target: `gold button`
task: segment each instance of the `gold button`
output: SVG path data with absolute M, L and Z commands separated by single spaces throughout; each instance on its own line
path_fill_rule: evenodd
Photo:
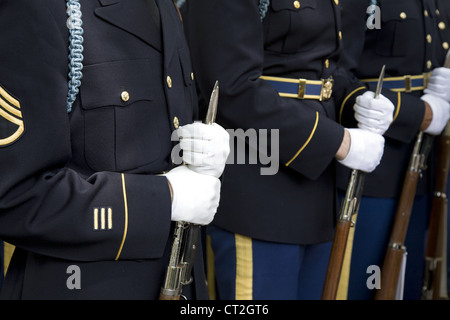
M 129 100 L 130 97 L 128 92 L 127 91 L 123 91 L 121 94 L 121 100 L 125 102 Z
M 444 30 L 446 27 L 445 23 L 441 21 L 438 25 L 439 29 Z
M 191 72 L 191 80 L 194 80 L 194 74 L 195 73 Z
M 432 65 L 431 61 L 429 59 L 426 64 L 427 68 L 430 69 Z
M 293 2 L 294 7 L 297 9 L 301 8 L 300 7 L 300 2 L 296 0 L 296 1 Z
M 407 16 L 405 12 L 401 12 L 400 14 L 400 18 L 402 19 L 406 19 Z
M 448 42 L 444 42 L 443 41 L 442 46 L 446 51 L 449 47 L 449 46 Z
M 339 4 L 339 0 L 334 0 L 335 4 L 338 5 Z
M 325 68 L 329 68 L 329 59 L 326 59 L 325 62 Z
M 339 40 L 342 40 L 342 33 L 343 32 L 339 31 L 338 36 L 339 36 Z
M 427 10 L 424 10 L 424 16 L 427 17 L 429 16 L 427 15 L 429 15 Z
M 166 79 L 168 88 L 171 88 L 172 86 L 172 80 L 170 76 L 166 76 L 168 77 Z
M 430 43 L 432 42 L 432 38 L 430 34 L 429 33 L 426 37 L 427 42 Z
M 175 116 L 173 120 L 173 122 L 175 129 L 178 129 L 179 127 L 179 119 Z
M 440 12 L 437 8 L 436 11 L 435 11 L 437 15 L 440 15 Z

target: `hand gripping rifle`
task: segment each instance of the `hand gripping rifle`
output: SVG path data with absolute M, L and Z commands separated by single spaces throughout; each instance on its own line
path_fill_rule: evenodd
M 352 221 L 352 218 L 358 213 L 360 201 L 364 184 L 365 176 L 365 172 L 354 169 L 352 171 L 344 199 L 342 201 L 339 217 L 337 223 L 329 259 L 328 267 L 323 290 L 322 293 L 322 300 L 335 300 L 337 293 L 348 239 L 350 228 L 355 226 L 356 221 Z M 374 97 L 377 98 L 381 92 L 385 69 L 385 66 L 383 66 L 379 77 Z
M 422 300 L 429 300 L 448 299 L 447 286 L 447 266 L 446 261 L 447 256 L 446 252 L 447 238 L 447 208 L 448 202 L 446 194 L 446 189 L 450 160 L 450 122 L 448 122 L 441 137 L 440 144 L 440 151 L 436 173 L 436 180 L 435 189 L 429 221 L 427 245 L 425 256 L 425 267 L 424 282 L 422 290 Z
M 409 166 L 405 176 L 402 189 L 388 246 L 385 256 L 381 274 L 381 287 L 377 292 L 375 296 L 375 300 L 392 300 L 396 299 L 403 259 L 406 253 L 406 248 L 404 244 L 406 236 L 418 180 L 422 170 L 426 169 L 426 164 L 427 158 L 433 143 L 433 137 L 420 131 L 417 136 L 415 144 L 410 160 Z M 450 67 L 450 49 L 446 56 L 444 67 Z
M 192 282 L 192 278 L 191 274 L 200 233 L 200 225 L 190 223 L 183 221 L 177 221 L 173 237 L 173 241 L 169 263 L 163 285 L 160 291 L 159 300 L 180 300 L 183 285 L 186 285 Z M 217 111 L 218 98 L 219 88 L 216 80 L 210 99 L 205 121 L 206 124 L 210 125 L 214 123 Z

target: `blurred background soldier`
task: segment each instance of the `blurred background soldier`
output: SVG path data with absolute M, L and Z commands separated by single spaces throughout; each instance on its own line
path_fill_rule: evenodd
M 434 43 L 436 49 L 437 58 L 438 62 L 442 64 L 444 61 L 447 53 L 450 48 L 450 2 L 443 0 L 436 0 L 436 9 L 435 13 L 437 17 L 438 29 L 438 37 Z M 450 292 L 450 265 L 449 261 L 450 245 L 450 238 L 448 235 L 448 231 L 450 228 L 450 221 L 447 214 L 447 224 L 448 222 L 447 231 L 447 280 L 448 282 L 447 287 L 447 291 Z M 447 180 L 447 195 L 450 189 L 450 180 Z M 450 91 L 450 87 L 447 87 L 446 91 Z
M 382 266 L 404 178 L 417 135 L 420 130 L 432 137 L 441 133 L 449 118 L 449 98 L 438 91 L 435 86 L 448 86 L 450 80 L 448 72 L 442 68 L 445 52 L 448 47 L 448 40 L 443 41 L 439 33 L 443 28 L 436 0 L 382 1 L 341 0 L 343 17 L 344 48 L 345 52 L 343 64 L 366 84 L 347 96 L 342 106 L 343 124 L 352 127 L 351 123 L 344 121 L 352 118 L 344 114 L 352 114 L 356 96 L 362 94 L 364 99 L 371 96 L 366 91 L 374 88 L 381 65 L 386 65 L 386 73 L 383 85 L 383 94 L 391 100 L 395 106 L 393 122 L 384 135 L 386 142 L 385 153 L 379 166 L 366 179 L 354 236 L 348 288 L 348 299 L 373 299 L 376 290 L 370 290 L 365 283 L 368 277 L 367 268 L 371 265 Z M 433 179 L 435 172 L 434 165 L 436 153 L 431 151 L 427 161 L 428 167 L 423 173 L 419 180 L 406 238 L 407 260 L 404 294 L 404 299 L 420 299 L 423 280 L 425 236 L 434 184 Z M 349 171 L 340 165 L 338 172 L 338 185 L 341 190 L 345 190 Z M 372 18 L 381 19 L 372 24 Z M 381 14 L 372 16 L 376 10 Z M 433 84 L 424 91 L 428 83 Z M 370 4 L 379 7 L 371 9 Z

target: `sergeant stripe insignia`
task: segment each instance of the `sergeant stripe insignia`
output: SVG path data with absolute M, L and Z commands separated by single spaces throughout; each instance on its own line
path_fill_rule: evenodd
M 0 85 L 0 148 L 11 144 L 19 139 L 22 135 L 24 131 L 24 125 L 22 113 L 21 108 L 19 101 L 12 96 Z
M 97 207 L 93 208 L 93 227 L 94 231 L 109 230 L 111 230 L 113 226 L 112 225 L 112 208 L 110 207 Z

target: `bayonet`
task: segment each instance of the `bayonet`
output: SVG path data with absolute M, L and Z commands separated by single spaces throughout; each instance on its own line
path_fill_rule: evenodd
M 218 99 L 219 95 L 219 85 L 218 81 L 216 81 L 212 92 L 211 95 L 207 112 L 205 120 L 205 123 L 209 125 L 213 124 L 215 121 L 216 116 L 217 112 Z

